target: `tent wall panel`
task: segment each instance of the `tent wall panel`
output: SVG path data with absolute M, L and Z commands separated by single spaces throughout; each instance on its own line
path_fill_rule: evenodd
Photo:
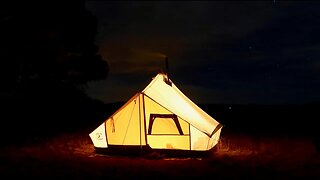
M 139 115 L 139 100 L 138 96 L 135 98 L 121 110 L 116 114 L 109 118 L 106 122 L 106 126 L 108 143 L 114 145 L 140 145 L 140 127 L 139 120 L 140 122 Z
M 92 132 L 89 135 L 95 147 L 102 148 L 106 148 L 108 147 L 106 138 L 105 123 L 104 121 L 101 125 Z

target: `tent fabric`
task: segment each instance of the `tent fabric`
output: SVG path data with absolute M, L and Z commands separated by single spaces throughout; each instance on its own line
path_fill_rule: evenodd
M 97 128 L 89 134 L 95 148 L 107 148 L 114 145 L 121 146 L 148 146 L 154 149 L 165 149 L 184 150 L 205 151 L 211 149 L 218 143 L 220 136 L 222 125 L 217 121 L 201 109 L 179 90 L 166 74 L 158 73 L 152 80 L 144 90 L 136 94 L 112 115 L 107 119 Z
M 216 127 L 219 123 L 205 112 L 196 105 L 177 88 L 174 83 L 171 83 L 171 86 L 165 83 L 163 79 L 167 77 L 163 74 L 158 74 L 154 79 L 142 92 L 148 96 L 153 98 L 157 102 L 172 112 L 173 112 L 192 125 L 201 131 L 205 133 L 210 136 Z

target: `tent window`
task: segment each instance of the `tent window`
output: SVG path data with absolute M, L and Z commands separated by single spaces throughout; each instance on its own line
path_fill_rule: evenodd
M 180 124 L 178 120 L 177 115 L 173 114 L 150 114 L 149 125 L 148 131 L 148 135 L 151 135 L 152 133 L 152 128 L 156 119 L 160 120 L 167 119 L 168 119 L 172 120 L 176 127 L 176 128 L 178 131 L 180 135 L 184 135 Z

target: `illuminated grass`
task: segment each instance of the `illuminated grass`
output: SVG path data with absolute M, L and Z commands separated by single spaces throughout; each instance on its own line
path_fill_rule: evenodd
M 0 173 L 4 175 L 21 176 L 36 176 L 45 177 L 54 175 L 54 177 L 70 177 L 83 179 L 90 178 L 124 178 L 135 177 L 138 173 L 141 178 L 151 178 L 155 175 L 159 178 L 175 179 L 181 177 L 206 177 L 213 174 L 219 174 L 218 179 L 233 179 L 237 178 L 254 179 L 267 179 L 271 176 L 290 178 L 301 177 L 320 177 L 320 159 L 316 152 L 312 143 L 309 139 L 299 138 L 269 137 L 255 137 L 246 135 L 228 134 L 222 136 L 216 150 L 210 157 L 198 159 L 194 158 L 181 160 L 177 159 L 164 160 L 154 159 L 147 159 L 143 157 L 138 157 L 134 158 L 130 157 L 103 156 L 95 154 L 93 145 L 87 133 L 79 132 L 67 133 L 51 138 L 42 140 L 30 145 L 21 147 L 8 147 L 1 149 L 0 159 L 4 162 L 0 167 Z

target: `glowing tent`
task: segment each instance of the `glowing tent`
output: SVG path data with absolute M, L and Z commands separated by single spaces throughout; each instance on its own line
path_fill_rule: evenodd
M 222 125 L 200 108 L 181 92 L 169 78 L 165 73 L 158 73 L 143 91 L 136 94 L 112 115 L 93 131 L 89 135 L 97 152 L 112 151 L 127 150 L 128 153 L 158 150 L 164 152 L 179 152 L 183 151 L 194 152 L 203 152 L 211 150 L 219 141 Z

